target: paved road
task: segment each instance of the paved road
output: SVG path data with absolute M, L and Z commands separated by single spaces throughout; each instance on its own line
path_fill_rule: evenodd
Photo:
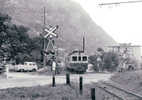
M 8 79 L 4 78 L 0 78 L 0 89 L 3 89 L 17 87 L 27 87 L 34 86 L 51 84 L 52 82 L 52 76 L 40 75 L 33 75 L 29 73 L 20 73 L 12 72 L 14 73 L 9 73 L 9 77 Z M 95 74 L 91 74 L 77 75 L 75 74 L 71 75 L 71 81 L 76 82 L 74 83 L 78 83 L 79 81 L 79 76 L 83 76 L 83 83 L 86 84 L 93 82 L 96 82 L 102 80 L 107 80 L 113 75 L 111 74 L 107 74 L 97 73 Z M 56 76 L 56 83 L 59 84 L 65 84 L 65 75 L 61 75 L 63 76 Z

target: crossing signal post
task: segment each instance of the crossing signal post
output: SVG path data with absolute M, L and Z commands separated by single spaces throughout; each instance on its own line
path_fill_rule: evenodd
M 44 32 L 45 33 L 44 38 L 44 51 L 43 49 L 44 53 L 44 61 L 43 62 L 45 67 L 47 65 L 45 64 L 49 61 L 47 60 L 54 61 L 52 60 L 56 58 L 55 42 L 55 38 L 57 38 L 57 34 L 54 32 L 58 29 L 58 25 L 54 27 L 49 26 L 51 27 L 49 28 L 45 27 Z
M 44 67 L 46 66 L 48 62 L 50 62 L 51 70 L 52 72 L 53 70 L 53 86 L 55 86 L 55 78 L 56 64 L 56 60 L 57 52 L 55 48 L 55 39 L 58 37 L 56 33 L 55 32 L 59 27 L 58 25 L 54 26 L 49 25 L 49 27 L 46 26 L 46 13 L 45 9 L 46 10 L 44 6 L 44 20 L 43 33 L 42 35 L 44 40 L 43 43 L 43 54 L 42 52 L 43 56 L 42 59 L 43 59 L 43 63 Z
M 52 76 L 52 87 L 55 87 L 56 85 L 55 77 L 56 67 L 56 57 L 55 42 L 55 38 L 57 38 L 57 34 L 55 32 L 58 28 L 58 24 L 57 26 L 48 28 L 46 27 L 45 26 L 44 33 L 46 33 L 44 36 L 44 51 L 43 49 L 44 53 L 44 66 L 46 66 L 46 64 L 49 60 L 51 62 L 51 66 Z

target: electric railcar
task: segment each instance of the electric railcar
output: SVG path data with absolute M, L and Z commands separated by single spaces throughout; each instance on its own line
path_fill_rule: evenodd
M 82 73 L 86 72 L 88 65 L 88 55 L 85 54 L 84 51 L 82 51 L 76 50 L 78 51 L 74 51 L 69 54 L 66 59 L 66 63 L 67 69 L 71 72 Z

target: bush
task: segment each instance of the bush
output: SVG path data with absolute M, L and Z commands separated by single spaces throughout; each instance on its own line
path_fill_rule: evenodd
M 119 65 L 120 59 L 119 60 L 119 55 L 113 52 L 106 52 L 104 55 L 103 60 L 103 64 L 104 62 L 103 67 L 103 68 L 109 71 L 113 71 L 116 70 Z
M 119 55 L 113 52 L 104 52 L 102 56 L 101 57 L 101 61 L 97 61 L 97 58 L 101 56 L 97 55 L 93 55 L 89 57 L 89 63 L 91 63 L 92 64 L 95 71 L 103 70 L 101 71 L 105 70 L 112 71 L 116 70 L 117 66 L 118 67 L 120 59 L 119 60 Z M 98 69 L 98 65 L 99 63 L 99 67 Z
M 95 71 L 99 71 L 99 68 L 97 66 L 97 55 L 93 55 L 89 57 L 89 64 L 90 62 L 93 66 L 93 68 Z

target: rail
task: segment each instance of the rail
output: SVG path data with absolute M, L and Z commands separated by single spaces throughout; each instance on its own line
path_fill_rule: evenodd
M 117 89 L 126 93 L 134 96 L 140 99 L 141 100 L 142 100 L 142 96 L 138 94 L 134 93 L 133 92 L 129 90 L 129 91 L 120 87 L 116 87 L 118 86 L 113 85 L 110 83 L 103 82 L 103 84 L 110 86 Z
M 105 87 L 102 87 L 98 85 L 96 85 L 96 86 L 107 93 L 113 97 L 117 98 L 119 100 L 125 100 L 123 98 L 119 96 L 114 93 L 113 93 L 110 91 L 105 89 Z
M 124 89 L 117 84 L 117 85 L 112 82 L 99 82 L 101 83 L 97 83 L 96 86 L 97 88 L 101 89 L 101 93 L 100 91 L 101 94 L 98 94 L 104 96 L 104 94 L 106 98 L 107 96 L 107 99 L 102 99 L 105 100 L 109 100 L 111 97 L 111 100 L 131 100 L 129 99 L 134 100 L 142 100 L 142 96 L 136 93 L 133 93 L 132 91 Z M 116 99 L 113 99 L 114 98 Z

